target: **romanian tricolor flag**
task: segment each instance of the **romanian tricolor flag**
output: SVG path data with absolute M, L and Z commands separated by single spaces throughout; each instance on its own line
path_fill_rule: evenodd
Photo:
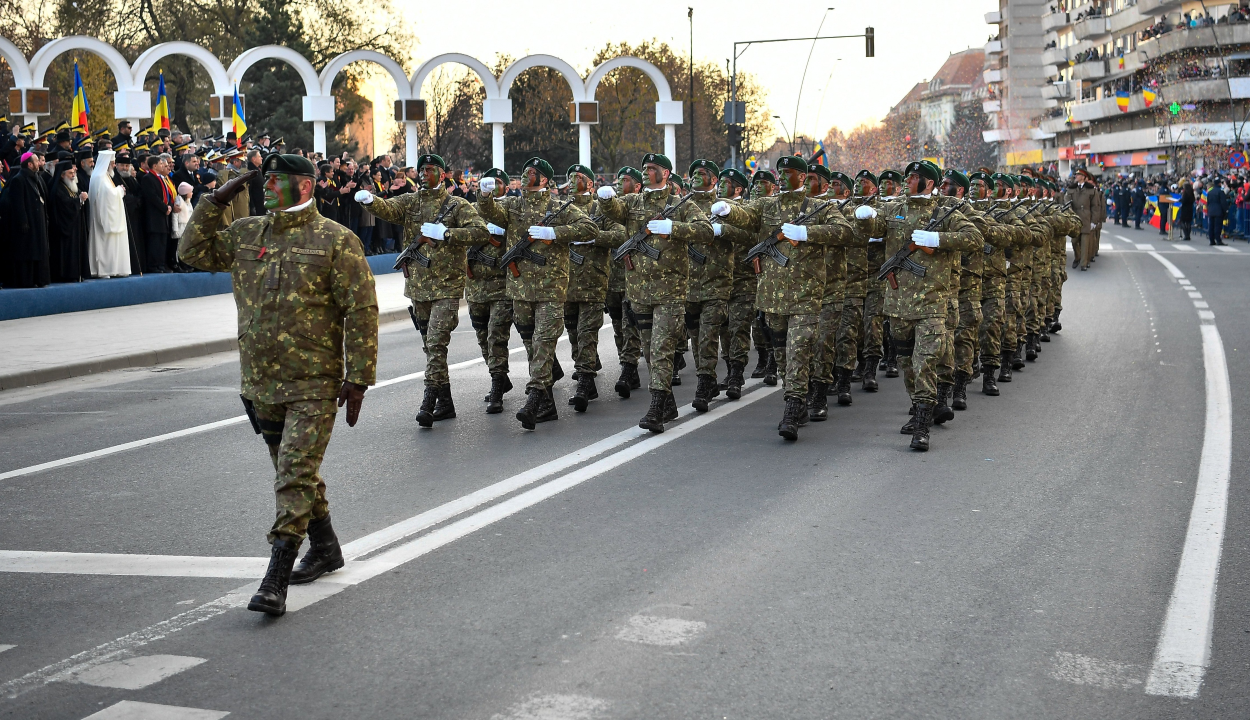
M 170 126 L 169 111 L 163 74 L 162 70 L 159 77 L 159 81 L 157 101 L 153 116 L 153 121 L 152 125 L 157 129 L 162 129 L 169 130 Z
M 1145 106 L 1147 108 L 1151 107 L 1157 96 L 1156 92 L 1148 88 L 1143 88 L 1142 93 Z
M 817 141 L 812 159 L 812 163 L 821 166 L 828 167 L 829 163 L 826 151 L 822 141 Z
M 1128 92 L 1129 91 L 1121 90 L 1116 92 L 1116 104 L 1121 112 L 1127 112 L 1129 106 L 1130 96 Z
M 75 59 L 74 70 L 74 93 L 72 102 L 71 121 L 74 125 L 81 126 L 83 134 L 90 134 L 88 114 L 90 110 L 81 78 L 77 61 Z
M 1180 195 L 1166 194 L 1162 196 L 1156 195 L 1147 196 L 1145 207 L 1148 212 L 1149 216 L 1148 224 L 1156 229 L 1160 228 L 1161 222 L 1159 201 L 1161 197 L 1169 210 L 1169 222 L 1174 223 L 1179 213 L 1180 205 Z
M 242 147 L 242 138 L 246 132 L 247 128 L 244 118 L 244 111 L 241 103 L 236 85 L 234 89 L 232 116 L 232 129 L 235 134 L 237 147 Z
M 1123 56 L 1118 57 L 1118 70 L 1125 70 L 1125 60 Z

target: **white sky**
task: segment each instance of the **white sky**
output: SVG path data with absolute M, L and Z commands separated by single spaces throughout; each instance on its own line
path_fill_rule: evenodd
M 800 80 L 812 43 L 800 42 L 752 46 L 738 58 L 738 71 L 753 73 L 768 90 L 770 107 L 792 132 L 821 136 L 832 125 L 847 131 L 862 123 L 878 121 L 915 83 L 930 78 L 950 53 L 984 45 L 994 28 L 984 22 L 984 13 L 998 9 L 998 0 L 875 0 L 798 2 L 793 0 L 716 1 L 594 0 L 579 3 L 533 2 L 431 2 L 427 0 L 394 0 L 417 44 L 412 53 L 416 63 L 445 52 L 464 52 L 488 63 L 499 52 L 519 57 L 540 52 L 560 57 L 586 74 L 596 51 L 609 42 L 635 42 L 655 38 L 684 53 L 691 43 L 687 7 L 694 7 L 694 57 L 722 64 L 732 56 L 733 41 L 814 36 L 826 7 L 832 7 L 820 35 L 855 34 L 871 24 L 876 30 L 876 58 L 865 58 L 863 38 L 819 41 L 811 58 L 795 123 L 795 105 L 800 97 Z M 377 96 L 379 120 L 390 118 L 390 102 Z

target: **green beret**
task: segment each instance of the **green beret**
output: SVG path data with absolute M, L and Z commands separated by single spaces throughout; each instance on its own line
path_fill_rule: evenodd
M 855 177 L 856 180 L 867 179 L 874 185 L 878 185 L 879 183 L 878 178 L 868 170 L 864 169 L 864 170 L 859 171 Z
M 901 174 L 896 171 L 890 170 L 886 170 L 881 172 L 878 177 L 881 184 L 889 180 L 898 183 L 902 183 L 906 180 Z
M 550 180 L 554 179 L 554 172 L 552 166 L 547 161 L 537 157 L 533 157 L 526 161 L 522 168 L 522 172 L 526 169 L 533 167 L 537 172 Z
M 715 176 L 719 176 L 720 172 L 720 168 L 715 162 L 704 159 L 698 159 L 691 163 L 688 170 L 689 174 L 693 176 L 696 169 L 701 168 L 707 169 L 710 172 Z
M 847 190 L 853 190 L 853 182 L 849 176 L 839 171 L 830 171 L 830 180 L 831 182 L 835 180 L 841 182 Z
M 1014 187 L 1016 183 L 1012 177 L 1008 174 L 1000 173 L 994 173 L 989 177 L 996 183 L 1001 183 L 1008 187 Z
M 504 184 L 510 182 L 510 177 L 505 171 L 499 168 L 492 168 L 483 173 L 482 178 L 489 177 L 496 178 L 503 181 Z
M 809 172 L 815 174 L 823 179 L 827 182 L 830 182 L 833 178 L 833 173 L 826 167 L 822 165 L 811 165 L 809 168 Z
M 809 170 L 809 166 L 806 160 L 799 156 L 782 156 L 777 163 L 777 168 L 779 171 L 785 169 L 794 169 L 805 173 Z
M 1033 187 L 1035 183 L 1034 182 L 1033 178 L 1028 176 L 1022 175 L 1017 177 L 1017 184 L 1022 186 Z
M 566 175 L 571 181 L 573 174 L 582 174 L 593 180 L 595 176 L 594 172 L 587 166 L 579 164 L 573 164 L 566 170 Z
M 969 174 L 969 184 L 974 180 L 981 180 L 986 185 L 989 190 L 994 191 L 996 188 L 993 176 L 984 172 L 979 171 Z
M 623 176 L 628 176 L 640 184 L 644 182 L 642 174 L 639 170 L 630 166 L 624 166 L 618 170 L 616 177 L 619 178 Z
M 947 169 L 943 174 L 944 177 L 952 180 L 966 190 L 970 187 L 970 178 L 963 173 L 954 169 Z
M 918 174 L 922 179 L 927 179 L 932 180 L 935 184 L 940 182 L 941 177 L 940 171 L 933 164 L 922 161 L 913 161 L 907 165 L 903 173 L 904 177 L 908 176 L 914 172 Z
M 418 168 L 427 165 L 436 165 L 446 172 L 447 166 L 445 161 L 441 156 L 434 154 L 420 155 L 417 165 Z
M 657 165 L 671 172 L 674 169 L 671 161 L 666 155 L 655 153 L 647 153 L 642 159 L 642 163 L 644 166 L 649 163 Z
M 749 187 L 750 183 L 749 179 L 739 170 L 732 168 L 727 168 L 718 174 L 718 178 L 728 178 L 734 183 L 744 188 Z
M 289 174 L 316 177 L 317 171 L 312 162 L 306 158 L 298 155 L 273 153 L 267 156 L 262 165 L 263 174 Z
M 771 172 L 767 170 L 757 170 L 752 177 L 752 184 L 761 180 L 770 182 L 776 185 L 777 181 L 776 176 Z

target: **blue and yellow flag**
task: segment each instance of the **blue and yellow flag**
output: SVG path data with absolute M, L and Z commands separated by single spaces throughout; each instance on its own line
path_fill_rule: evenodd
M 84 134 L 90 134 L 88 117 L 90 110 L 81 78 L 77 61 L 75 58 L 74 69 L 74 92 L 71 113 L 71 122 L 76 126 L 80 126 Z
M 239 96 L 236 83 L 234 90 L 232 117 L 232 129 L 236 136 L 236 147 L 242 147 L 242 140 L 243 136 L 246 132 L 247 128 L 244 118 L 244 111 Z
M 171 130 L 168 106 L 163 71 L 161 71 L 159 77 L 158 93 L 156 107 L 154 113 L 152 126 L 157 129 Z

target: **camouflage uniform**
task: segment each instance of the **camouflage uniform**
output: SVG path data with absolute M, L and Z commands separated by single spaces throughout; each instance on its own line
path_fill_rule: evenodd
M 241 218 L 222 230 L 223 209 L 206 200 L 197 205 L 177 248 L 181 261 L 207 272 L 231 272 L 237 309 L 242 396 L 254 406 L 275 470 L 276 520 L 268 536 L 271 542 L 282 536 L 300 543 L 310 522 L 328 515 L 324 483 L 318 471 L 333 428 L 337 399 L 344 380 L 366 387 L 376 382 L 378 310 L 373 278 L 359 240 L 348 229 L 319 215 L 313 202 L 297 211 Z
M 864 308 L 869 284 L 868 237 L 864 236 L 859 239 L 862 244 L 856 247 L 848 247 L 845 251 L 846 280 L 841 318 L 836 332 L 836 367 L 846 370 L 848 375 L 856 367 L 862 347 L 860 343 L 864 324 Z M 849 203 L 843 213 L 853 213 L 853 208 L 873 199 L 859 197 Z M 871 282 L 876 282 L 874 272 Z
M 715 377 L 719 342 L 728 322 L 728 304 L 734 287 L 735 255 L 732 225 L 728 234 L 722 224 L 721 235 L 715 235 L 711 244 L 697 248 L 707 259 L 702 265 L 692 257 L 690 261 L 690 280 L 685 309 L 685 325 L 694 345 L 694 361 L 697 375 Z M 696 205 L 706 217 L 712 204 L 718 200 L 714 191 L 706 192 L 692 191 L 693 199 L 689 202 Z
M 641 336 L 636 323 L 632 319 L 631 314 L 624 312 L 627 302 L 625 298 L 625 270 L 623 266 L 609 261 L 608 274 L 609 278 L 608 291 L 605 303 L 605 310 L 608 314 L 613 327 L 614 342 L 617 349 L 619 362 L 636 366 L 641 356 Z
M 1006 251 L 1015 246 L 1025 231 L 1019 217 L 1022 210 L 1014 209 L 1002 213 L 1012 205 L 1010 200 L 991 201 L 983 208 L 984 212 L 993 212 L 997 219 L 996 223 L 1003 230 L 983 238 L 992 249 L 983 259 L 981 296 L 980 300 L 982 320 L 978 332 L 978 343 L 983 372 L 991 375 L 999 366 L 1002 353 L 1002 338 L 1007 309 L 1007 266 Z
M 479 199 L 478 208 L 485 220 L 507 229 L 507 245 L 509 249 L 528 238 L 528 227 L 540 224 L 548 211 L 560 211 L 545 224 L 555 228 L 556 240 L 549 242 L 533 241 L 529 250 L 546 258 L 546 264 L 541 266 L 525 260 L 517 261 L 515 275 L 508 268 L 507 291 L 513 302 L 514 322 L 526 348 L 529 360 L 529 379 L 526 390 L 549 390 L 552 385 L 556 343 L 563 330 L 563 310 L 569 279 L 569 257 L 567 247 L 569 243 L 594 239 L 599 232 L 593 222 L 573 204 L 560 208 L 566 203 L 546 190 L 527 190 L 519 197 L 494 198 L 486 196 Z
M 862 356 L 866 359 L 873 358 L 874 362 L 884 356 L 883 331 L 883 312 L 886 281 L 877 279 L 879 268 L 886 262 L 884 238 L 869 238 L 865 251 L 868 274 L 865 281 L 865 294 L 863 308 Z M 878 197 L 872 197 L 864 204 L 878 210 L 883 199 Z
M 451 384 L 446 361 L 452 332 L 458 325 L 459 300 L 465 292 L 467 247 L 488 241 L 489 236 L 484 223 L 470 202 L 449 194 L 443 186 L 432 190 L 424 189 L 390 198 L 376 198 L 363 208 L 383 220 L 403 227 L 406 238 L 421 238 L 421 224 L 434 221 L 442 213 L 442 223 L 449 227 L 443 240 L 422 245 L 419 252 L 431 260 L 428 269 L 415 262 L 409 262 L 404 294 L 412 301 L 413 316 L 422 335 L 424 352 L 427 358 L 424 382 L 427 387 L 440 387 Z
M 1013 233 L 1009 227 L 1001 224 L 986 212 L 994 208 L 994 201 L 972 201 L 972 207 L 962 211 L 982 236 L 985 245 L 979 250 L 969 251 L 962 254 L 958 298 L 958 323 L 954 340 L 954 369 L 965 374 L 965 378 L 971 378 L 981 335 L 981 326 L 984 321 L 983 300 L 986 284 L 993 282 L 992 257 L 997 253 L 1001 257 L 1001 248 L 1008 246 L 1012 241 Z
M 640 253 L 632 253 L 633 270 L 626 270 L 626 297 L 641 333 L 641 345 L 650 370 L 650 389 L 670 392 L 674 359 L 678 346 L 688 290 L 689 266 L 686 247 L 690 244 L 707 245 L 713 238 L 710 224 L 691 200 L 681 206 L 670 218 L 673 222 L 673 232 L 670 236 L 648 235 L 648 242 L 660 251 L 660 260 L 653 260 Z M 666 206 L 681 201 L 666 188 L 616 197 L 600 202 L 600 207 L 607 217 L 625 226 L 627 238 L 646 229 L 648 222 L 659 215 Z
M 589 245 L 570 246 L 570 274 L 564 312 L 564 321 L 568 331 L 576 372 L 596 377 L 598 366 L 598 337 L 603 324 L 603 316 L 608 293 L 608 271 L 611 249 L 618 247 L 625 239 L 624 226 L 606 218 L 600 210 L 598 202 L 591 193 L 575 196 L 575 206 L 584 213 L 596 224 L 598 235 Z M 572 260 L 572 253 L 577 253 L 584 261 L 580 264 Z
M 473 247 L 468 251 L 467 276 L 465 291 L 469 317 L 490 375 L 509 374 L 509 352 L 510 328 L 513 321 L 512 302 L 507 296 L 506 283 L 506 269 L 498 267 L 497 260 L 503 253 L 503 238 L 489 233 L 487 242 Z
M 721 224 L 721 237 L 727 237 L 733 245 L 733 255 L 731 287 L 727 308 L 727 317 L 721 342 L 721 352 L 727 366 L 731 363 L 743 367 L 748 363 L 751 344 L 752 328 L 757 327 L 755 303 L 759 277 L 754 272 L 752 265 L 743 261 L 747 252 L 754 244 L 755 235 L 720 218 L 715 218 L 715 224 Z M 739 200 L 725 199 L 732 206 L 739 205 Z

